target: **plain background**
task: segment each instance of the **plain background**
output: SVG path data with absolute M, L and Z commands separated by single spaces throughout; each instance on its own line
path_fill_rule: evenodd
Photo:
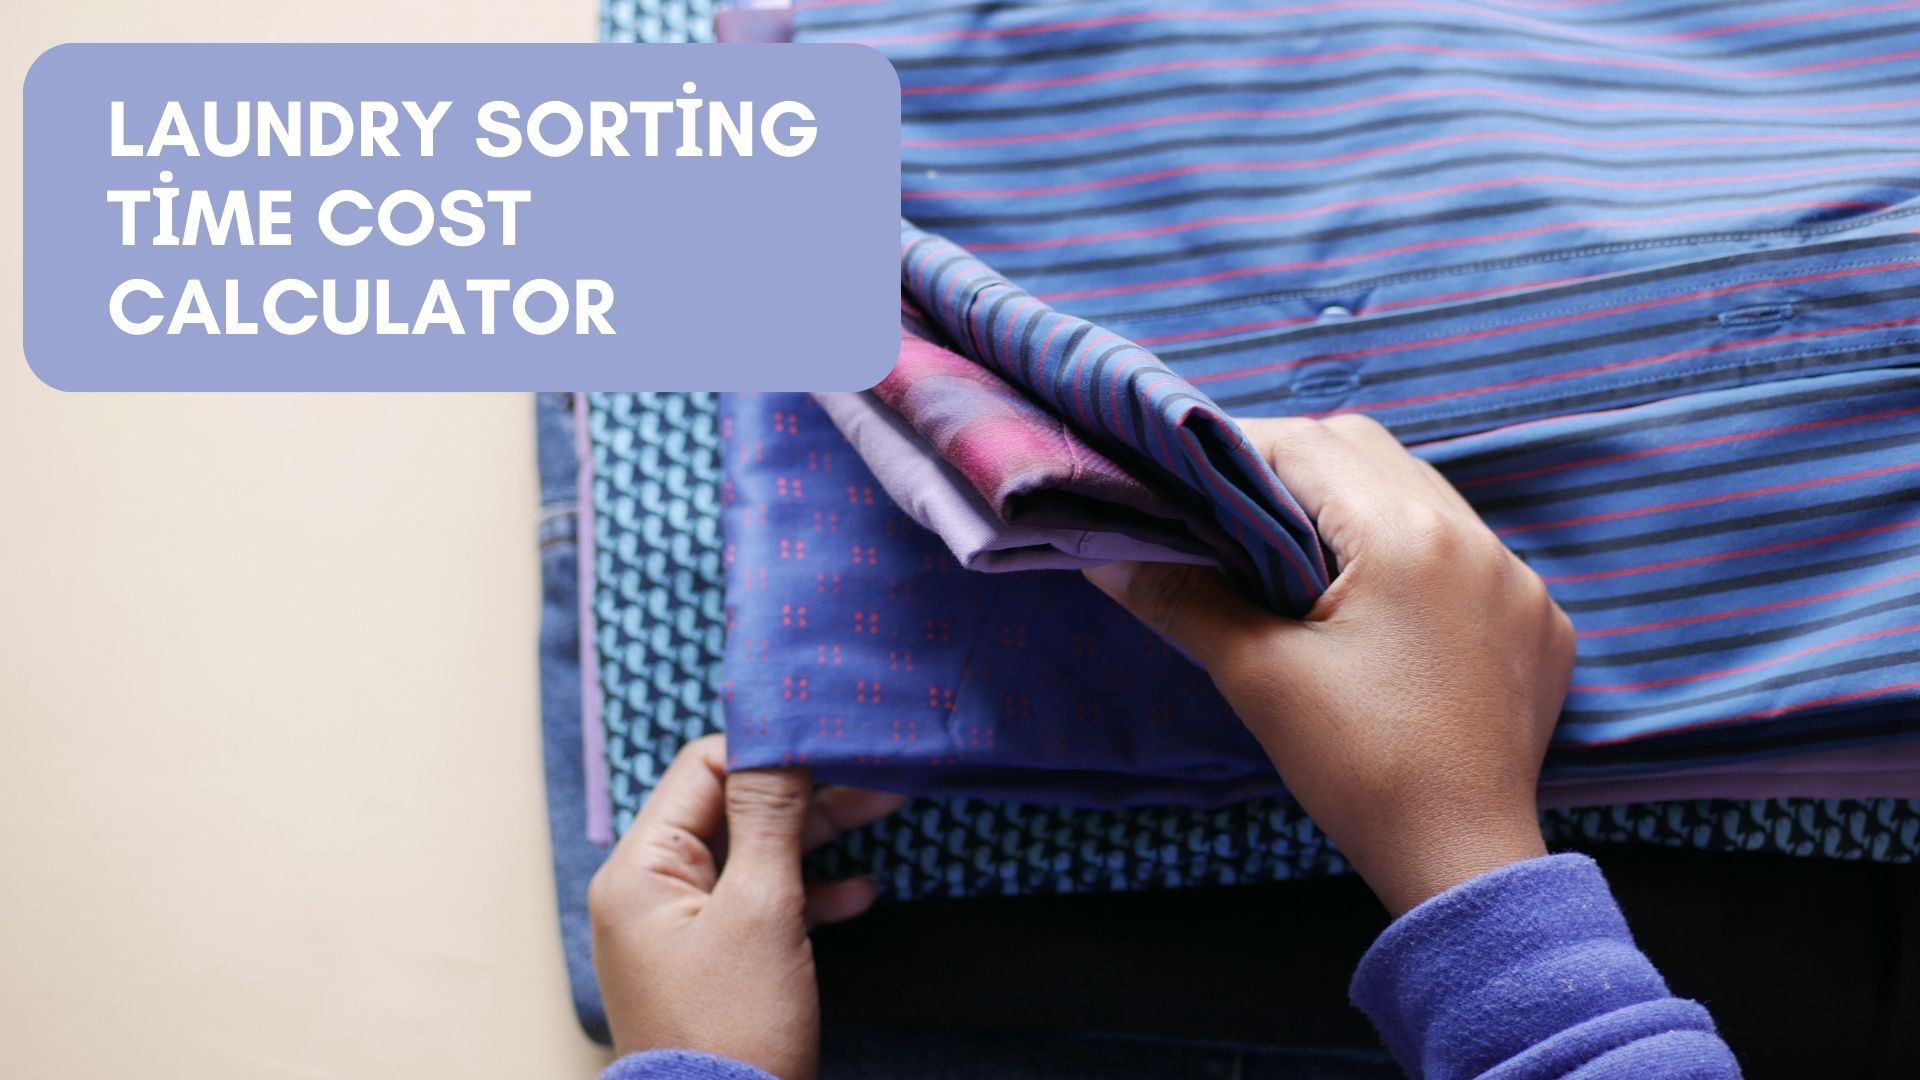
M 0 1075 L 21 1077 L 588 1078 L 607 1059 L 574 1025 L 559 953 L 541 786 L 536 659 L 538 576 L 531 406 L 527 396 L 62 396 L 36 382 L 20 355 L 20 84 L 35 55 L 58 42 L 132 40 L 587 41 L 595 34 L 593 0 L 335 0 L 315 5 L 246 0 L 9 1 L 0 20 L 7 98 L 0 112 L 0 329 L 0 911 Z

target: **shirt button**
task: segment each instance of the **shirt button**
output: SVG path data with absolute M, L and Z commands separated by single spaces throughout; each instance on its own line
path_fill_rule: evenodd
M 1340 305 L 1329 305 L 1320 310 L 1319 319 L 1323 321 L 1329 321 L 1352 318 L 1354 313 L 1348 308 Z

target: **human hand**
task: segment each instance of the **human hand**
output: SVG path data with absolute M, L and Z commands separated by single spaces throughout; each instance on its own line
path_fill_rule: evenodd
M 711 735 L 686 745 L 589 887 L 594 963 L 617 1053 L 662 1048 L 691 1049 L 746 1062 L 785 1080 L 808 1080 L 818 1069 L 819 1000 L 808 928 L 856 916 L 873 903 L 873 884 L 865 878 L 802 884 L 801 854 L 895 810 L 903 797 L 834 787 L 814 788 L 804 768 L 726 773 L 723 739 Z
M 1338 575 L 1304 620 L 1285 619 L 1261 610 L 1210 569 L 1162 564 L 1114 564 L 1085 571 L 1097 586 L 1201 664 L 1272 759 L 1286 785 L 1396 917 L 1433 894 L 1500 866 L 1546 853 L 1537 818 L 1537 776 L 1571 676 L 1573 629 L 1535 574 L 1510 552 L 1436 470 L 1405 451 L 1381 425 L 1365 417 L 1342 416 L 1323 422 L 1300 419 L 1246 421 L 1244 429 L 1309 515 L 1341 566 Z

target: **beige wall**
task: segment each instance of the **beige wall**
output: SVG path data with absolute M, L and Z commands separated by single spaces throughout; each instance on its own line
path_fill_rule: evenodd
M 538 602 L 530 402 L 525 396 L 74 396 L 39 386 L 19 355 L 19 85 L 33 57 L 53 43 L 91 40 L 590 40 L 593 0 L 337 0 L 309 5 L 252 0 L 11 1 L 0 15 L 6 101 L 0 115 L 0 487 L 0 1075 L 11 1077 L 587 1077 L 605 1059 L 573 1025 L 557 943 L 541 791 L 534 642 Z

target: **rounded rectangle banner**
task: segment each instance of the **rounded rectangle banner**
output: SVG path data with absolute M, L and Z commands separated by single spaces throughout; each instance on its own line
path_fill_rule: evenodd
M 823 390 L 867 388 L 886 374 L 898 348 L 899 85 L 881 55 L 860 45 L 339 45 L 83 44 L 52 48 L 31 67 L 25 84 L 24 352 L 41 380 L 63 390 Z

